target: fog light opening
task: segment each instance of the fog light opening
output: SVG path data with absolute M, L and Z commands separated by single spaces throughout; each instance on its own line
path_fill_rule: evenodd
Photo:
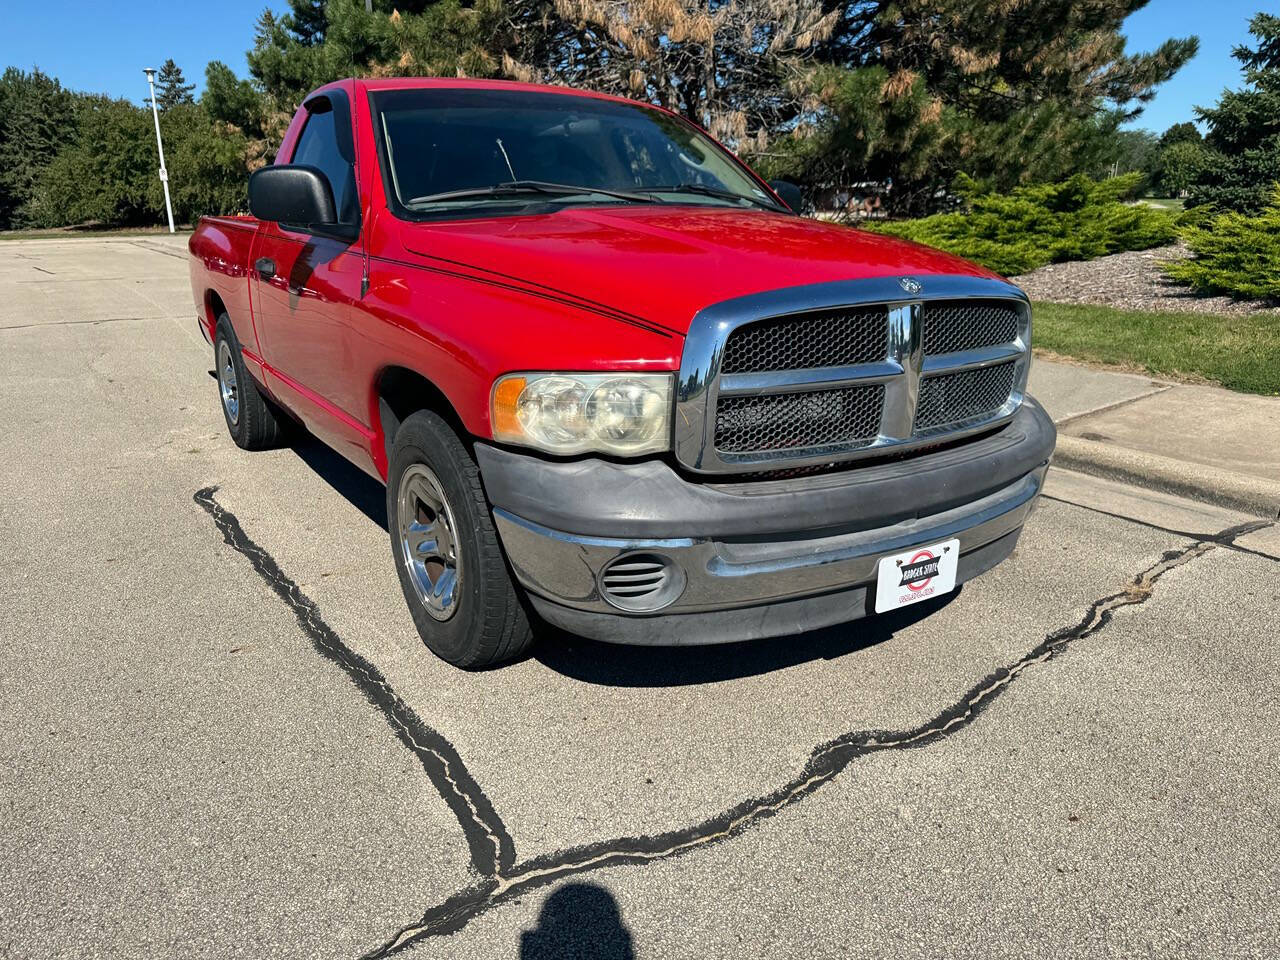
M 600 594 L 607 602 L 623 611 L 637 613 L 655 612 L 668 606 L 677 600 L 685 588 L 686 578 L 680 566 L 669 558 L 660 554 L 648 552 L 635 552 L 621 555 L 608 562 L 601 570 L 598 579 Z

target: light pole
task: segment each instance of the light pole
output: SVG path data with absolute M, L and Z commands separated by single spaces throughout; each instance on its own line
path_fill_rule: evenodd
M 170 233 L 174 233 L 175 229 L 169 191 L 168 177 L 164 159 L 163 148 L 154 87 L 156 68 L 143 68 L 149 84 L 160 164 L 159 169 L 159 177 L 162 182 Z

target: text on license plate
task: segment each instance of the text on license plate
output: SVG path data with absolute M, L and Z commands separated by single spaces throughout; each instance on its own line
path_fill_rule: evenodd
M 881 613 L 951 592 L 955 587 L 961 543 L 957 538 L 938 544 L 916 548 L 880 559 L 878 566 L 875 611 Z

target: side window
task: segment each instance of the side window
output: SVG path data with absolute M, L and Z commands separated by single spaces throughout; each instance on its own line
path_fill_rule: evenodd
M 338 143 L 338 132 L 335 123 L 336 113 L 328 103 L 323 101 L 311 109 L 294 151 L 292 163 L 314 166 L 325 174 L 333 191 L 335 207 L 340 222 L 351 223 L 356 221 L 356 193 L 352 166 L 341 154 Z

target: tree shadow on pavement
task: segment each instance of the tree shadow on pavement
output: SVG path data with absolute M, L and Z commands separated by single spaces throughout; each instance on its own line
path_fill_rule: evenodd
M 600 885 L 584 883 L 569 883 L 553 892 L 544 902 L 535 928 L 521 932 L 519 960 L 634 960 L 635 955 L 630 932 L 622 921 L 618 904 L 611 893 Z

